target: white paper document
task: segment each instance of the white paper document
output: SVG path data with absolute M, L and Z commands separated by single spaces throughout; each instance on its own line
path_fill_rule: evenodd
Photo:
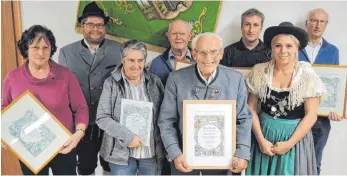
M 225 117 L 223 112 L 200 111 L 195 113 L 197 114 L 194 116 L 194 139 L 195 139 L 194 143 L 195 153 L 194 152 L 195 157 L 202 156 L 206 156 L 217 157 L 224 156 L 224 151 L 225 147 L 224 140 L 224 127 Z
M 134 133 L 144 141 L 144 146 L 149 146 L 150 144 L 150 140 L 153 117 L 153 103 L 151 102 L 139 101 L 126 99 L 122 99 L 121 106 L 121 108 L 120 123 L 132 132 Z

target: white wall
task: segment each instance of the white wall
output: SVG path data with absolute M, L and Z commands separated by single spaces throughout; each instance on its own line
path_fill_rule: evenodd
M 288 2 L 262 2 L 258 1 L 254 2 L 250 2 L 224 1 L 222 7 L 216 32 L 222 36 L 224 40 L 224 47 L 239 40 L 241 36 L 240 27 L 241 20 L 240 19 L 241 14 L 246 10 L 253 7 L 257 8 L 264 13 L 266 18 L 264 25 L 264 30 L 268 27 L 277 25 L 284 21 L 289 21 L 296 25 L 304 28 L 304 22 L 308 11 L 314 8 L 323 8 L 330 14 L 329 24 L 325 33 L 324 37 L 339 48 L 340 52 L 340 65 L 347 65 L 347 45 L 346 41 L 347 37 L 347 25 L 346 20 L 347 12 L 345 8 L 347 7 L 347 2 L 294 2 L 296 1 Z M 80 40 L 82 36 L 74 31 L 75 18 L 78 5 L 78 1 L 62 1 L 58 2 L 42 1 L 37 2 L 33 1 L 22 1 L 22 21 L 23 29 L 26 29 L 35 24 L 39 24 L 46 25 L 54 34 L 56 37 L 58 48 L 75 41 Z M 342 122 L 332 122 L 332 128 L 328 142 L 323 155 L 322 168 L 322 174 L 347 174 L 347 166 L 346 168 L 347 154 L 346 150 L 347 148 L 347 119 Z M 160 53 L 149 52 L 149 61 Z M 58 52 L 52 58 L 57 60 Z

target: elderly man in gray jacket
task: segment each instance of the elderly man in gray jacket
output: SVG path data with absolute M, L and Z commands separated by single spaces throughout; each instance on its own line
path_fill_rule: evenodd
M 105 131 L 101 147 L 100 154 L 110 165 L 112 175 L 157 175 L 161 173 L 162 160 L 165 156 L 164 149 L 161 139 L 159 129 L 157 125 L 157 121 L 159 114 L 160 105 L 161 105 L 164 93 L 164 88 L 159 78 L 155 74 L 147 73 L 144 69 L 144 65 L 147 55 L 147 50 L 145 44 L 136 40 L 131 40 L 124 43 L 121 48 L 122 61 L 122 65 L 118 66 L 105 81 L 102 93 L 100 99 L 97 111 L 97 117 L 96 122 L 100 128 Z M 132 130 L 135 126 L 125 126 L 120 122 L 121 115 L 122 101 L 128 101 L 123 99 L 134 100 L 139 103 L 144 104 L 149 102 L 153 103 L 153 114 L 152 123 L 150 127 L 150 139 L 148 145 L 144 145 L 144 139 L 139 138 L 141 135 L 137 134 Z M 140 120 L 147 119 L 141 110 L 138 114 Z M 136 105 L 131 110 L 139 109 Z
M 252 120 L 250 111 L 247 104 L 247 91 L 242 74 L 229 68 L 218 65 L 223 55 L 222 42 L 221 37 L 213 33 L 204 33 L 196 36 L 192 42 L 192 53 L 198 64 L 170 73 L 166 85 L 165 93 L 159 116 L 158 123 L 161 132 L 161 136 L 170 161 L 172 162 L 172 174 L 189 174 L 197 175 L 201 174 L 226 175 L 229 170 L 190 170 L 182 154 L 182 134 L 183 100 L 237 100 L 237 116 L 236 152 L 232 160 L 230 171 L 234 173 L 239 173 L 246 168 L 250 157 L 251 131 Z

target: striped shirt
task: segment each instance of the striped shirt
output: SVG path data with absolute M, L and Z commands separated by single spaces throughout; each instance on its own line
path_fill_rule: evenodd
M 122 77 L 124 82 L 125 94 L 125 98 L 133 100 L 149 102 L 149 97 L 147 88 L 145 82 L 144 76 L 142 73 L 140 83 L 137 85 L 133 85 L 126 77 L 124 73 L 124 69 L 122 69 Z M 146 158 L 150 158 L 154 157 L 155 153 L 154 148 L 154 139 L 152 135 L 153 133 L 153 124 L 152 122 L 151 130 L 150 135 L 151 133 L 150 141 L 150 145 L 148 146 L 140 146 L 136 148 L 131 148 L 130 151 L 130 157 L 136 158 L 137 159 Z
M 257 64 L 266 62 L 270 61 L 271 57 L 270 56 L 271 54 L 270 49 L 267 48 L 263 42 L 259 39 L 259 42 L 257 46 L 251 50 L 248 49 L 243 43 L 241 37 L 241 40 L 228 46 L 224 48 L 224 53 L 223 58 L 220 63 L 222 65 L 229 67 L 252 67 Z

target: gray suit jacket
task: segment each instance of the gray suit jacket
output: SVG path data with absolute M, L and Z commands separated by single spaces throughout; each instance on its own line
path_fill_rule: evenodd
M 82 39 L 81 41 L 78 41 L 65 46 L 60 50 L 58 63 L 69 68 L 73 72 L 77 78 L 81 87 L 88 105 L 89 109 L 89 124 L 95 124 L 96 115 L 99 99 L 102 91 L 104 80 L 110 76 L 111 71 L 115 69 L 116 65 L 120 65 L 121 61 L 120 50 L 120 43 L 116 42 L 106 39 L 101 43 L 94 57 L 91 53 L 87 46 Z
M 163 142 L 170 161 L 182 154 L 182 135 L 183 131 L 182 127 L 183 113 L 183 100 L 236 100 L 237 117 L 236 122 L 237 127 L 236 142 L 236 151 L 235 156 L 240 158 L 249 160 L 250 156 L 251 136 L 251 130 L 252 120 L 251 113 L 248 107 L 247 98 L 248 93 L 246 87 L 242 74 L 229 68 L 220 65 L 217 68 L 217 72 L 215 78 L 206 86 L 199 74 L 195 63 L 194 65 L 170 73 L 166 85 L 164 99 L 160 111 L 158 122 Z

